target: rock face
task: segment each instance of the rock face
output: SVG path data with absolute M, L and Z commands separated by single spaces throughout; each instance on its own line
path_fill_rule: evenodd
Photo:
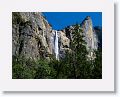
M 69 49 L 70 45 L 70 39 L 67 37 L 66 36 L 65 32 L 61 31 L 58 31 L 59 41 L 59 57 L 61 58 L 65 57 L 65 52 L 71 49 Z
M 102 27 L 98 26 L 94 27 L 94 30 L 96 34 L 98 41 L 98 47 L 101 48 L 102 48 Z
M 52 52 L 50 39 L 49 35 L 50 36 L 52 32 L 52 28 L 51 27 L 44 17 L 43 17 L 42 13 L 38 13 L 24 12 L 16 13 L 16 12 L 12 14 L 12 21 L 13 19 L 12 26 L 12 55 L 14 56 L 18 55 L 22 55 L 26 57 L 27 58 L 35 59 L 41 57 L 47 57 L 47 53 L 52 54 Z
M 95 32 L 93 27 L 91 18 L 90 18 L 88 15 L 82 23 L 81 24 L 81 28 L 82 26 L 85 36 L 85 40 L 87 44 L 87 48 L 90 49 L 97 49 L 98 47 L 98 40 Z
M 96 50 L 98 48 L 98 44 L 99 40 L 98 38 L 102 36 L 98 35 L 99 34 L 103 33 L 101 32 L 103 31 L 99 31 L 101 30 L 95 27 L 94 29 L 91 18 L 88 16 L 87 16 L 80 25 L 80 27 L 83 31 L 84 37 L 85 35 L 84 40 L 86 41 L 87 45 L 86 45 L 88 50 L 92 49 L 90 50 Z M 72 39 L 72 32 L 74 29 L 74 25 L 72 26 L 70 26 L 64 29 L 66 30 L 64 32 L 66 33 L 66 37 L 68 37 L 71 41 Z
M 27 58 L 33 59 L 35 60 L 40 58 L 44 58 L 49 59 L 51 55 L 55 55 L 55 33 L 56 31 L 52 29 L 52 28 L 48 22 L 45 18 L 42 13 L 32 12 L 13 12 L 12 15 L 12 55 L 15 56 L 24 56 Z M 97 49 L 98 47 L 98 43 L 102 44 L 101 43 L 101 39 L 99 39 L 100 35 L 101 32 L 102 34 L 102 30 L 98 29 L 97 27 L 93 28 L 92 21 L 90 17 L 86 17 L 84 21 L 81 24 L 81 28 L 83 29 L 85 36 L 85 40 L 87 43 L 87 48 L 93 49 Z M 65 56 L 65 52 L 68 51 L 70 51 L 70 42 L 72 38 L 72 34 L 70 33 L 74 30 L 74 26 L 72 25 L 60 31 L 57 31 L 58 35 L 58 43 L 59 53 L 59 57 L 62 58 Z

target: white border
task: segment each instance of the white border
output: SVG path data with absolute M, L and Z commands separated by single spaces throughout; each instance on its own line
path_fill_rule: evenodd
M 0 26 L 1 24 L 0 31 L 0 77 L 0 89 L 3 91 L 114 91 L 114 7 L 113 3 L 109 0 L 103 0 L 105 1 L 99 0 L 71 0 L 46 0 L 42 1 L 38 0 L 39 1 L 31 0 L 3 0 L 0 5 Z M 77 80 L 71 79 L 43 79 L 16 79 L 12 79 L 12 51 L 12 15 L 11 13 L 15 11 L 16 12 L 67 12 L 102 12 L 102 37 L 103 41 L 102 46 L 103 44 L 102 53 L 102 79 L 75 79 Z

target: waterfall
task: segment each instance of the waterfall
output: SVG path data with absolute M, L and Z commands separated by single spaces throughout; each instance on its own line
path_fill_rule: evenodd
M 58 45 L 58 35 L 56 30 L 55 32 L 55 54 L 56 60 L 59 60 L 59 56 Z

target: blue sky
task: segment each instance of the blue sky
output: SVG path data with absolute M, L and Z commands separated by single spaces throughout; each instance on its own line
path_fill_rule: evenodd
M 52 28 L 56 30 L 60 30 L 66 27 L 66 26 L 73 25 L 77 23 L 79 23 L 79 24 L 84 20 L 86 16 L 90 16 L 92 20 L 93 26 L 102 26 L 102 13 L 100 12 L 43 12 L 43 14 L 51 25 L 52 25 Z

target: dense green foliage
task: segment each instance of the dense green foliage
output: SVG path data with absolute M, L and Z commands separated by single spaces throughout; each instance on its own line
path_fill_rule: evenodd
M 36 61 L 28 59 L 22 56 L 23 57 L 17 56 L 18 57 L 13 57 L 13 65 L 12 69 L 13 79 L 98 79 L 102 78 L 102 49 L 100 48 L 99 47 L 97 51 L 94 51 L 96 57 L 95 57 L 93 61 L 93 59 L 89 59 L 88 56 L 89 53 L 87 49 L 86 48 L 86 44 L 84 40 L 84 36 L 82 30 L 79 25 L 76 25 L 73 32 L 72 33 L 73 40 L 71 41 L 71 45 L 70 50 L 71 48 L 71 52 L 69 51 L 66 52 L 66 57 L 61 60 L 58 61 L 53 58 L 52 57 L 50 61 L 48 61 L 44 59 L 40 59 Z

